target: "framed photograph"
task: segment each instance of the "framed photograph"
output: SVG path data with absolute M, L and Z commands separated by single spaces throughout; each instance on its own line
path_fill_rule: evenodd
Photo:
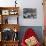
M 15 10 L 10 10 L 9 13 L 11 15 L 16 15 L 18 12 Z
M 2 15 L 9 15 L 9 10 L 2 10 Z
M 37 12 L 36 8 L 24 8 L 23 11 L 23 18 L 37 18 Z

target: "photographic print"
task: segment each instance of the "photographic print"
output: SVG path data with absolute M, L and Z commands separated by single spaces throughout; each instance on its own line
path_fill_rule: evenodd
M 24 8 L 23 11 L 23 18 L 37 18 L 36 8 Z

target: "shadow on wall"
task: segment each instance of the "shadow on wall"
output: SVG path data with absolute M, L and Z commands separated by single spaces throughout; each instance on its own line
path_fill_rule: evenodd
M 21 26 L 20 29 L 19 35 L 20 43 L 22 39 L 25 32 L 28 28 L 32 28 L 34 31 L 35 32 L 36 32 L 38 38 L 41 43 L 43 43 L 43 35 L 42 31 L 43 33 L 42 26 Z

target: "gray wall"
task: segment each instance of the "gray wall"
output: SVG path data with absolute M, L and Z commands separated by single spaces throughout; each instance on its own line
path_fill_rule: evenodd
M 25 32 L 28 28 L 30 28 L 34 29 L 34 30 L 36 33 L 40 42 L 42 43 L 43 41 L 43 35 L 42 31 L 43 33 L 42 26 L 21 26 L 20 28 L 19 37 L 20 41 L 21 41 Z

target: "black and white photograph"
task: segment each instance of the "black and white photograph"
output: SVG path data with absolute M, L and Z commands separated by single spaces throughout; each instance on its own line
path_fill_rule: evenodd
M 36 8 L 24 8 L 23 11 L 23 18 L 37 18 Z

